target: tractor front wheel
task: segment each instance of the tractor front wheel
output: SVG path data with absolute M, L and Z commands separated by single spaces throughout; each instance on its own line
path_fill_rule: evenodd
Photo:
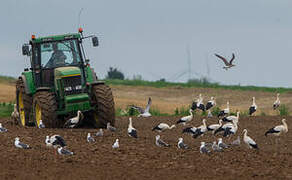
M 93 117 L 98 128 L 99 127 L 106 127 L 106 124 L 109 122 L 113 127 L 115 123 L 115 113 L 114 100 L 111 89 L 110 87 L 104 84 L 97 84 L 99 85 L 94 85 L 92 88 L 92 103 L 95 107 L 93 114 Z
M 35 125 L 35 126 L 39 127 L 40 121 L 41 119 L 46 128 L 55 128 L 59 127 L 56 111 L 57 109 L 57 105 L 56 101 L 55 96 L 53 93 L 45 91 L 40 91 L 35 94 L 33 100 L 33 117 Z
M 24 84 L 22 79 L 19 79 L 16 83 L 16 99 L 17 109 L 19 113 L 18 123 L 22 125 L 23 126 L 28 126 L 29 124 L 30 115 L 31 111 L 32 97 L 25 93 L 25 89 Z

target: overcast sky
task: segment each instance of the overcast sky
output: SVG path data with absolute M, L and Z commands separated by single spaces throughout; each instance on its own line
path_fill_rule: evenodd
M 9 0 L 1 1 L 0 12 L 1 31 L 0 38 L 0 58 L 1 62 L 0 71 L 2 75 L 18 76 L 24 67 L 29 67 L 29 59 L 21 55 L 21 46 L 28 41 L 32 34 L 39 36 L 76 32 L 78 28 L 78 13 L 82 7 L 80 23 L 84 30 L 85 34 L 96 34 L 100 40 L 100 46 L 96 48 L 92 47 L 90 41 L 86 42 L 86 53 L 89 58 L 99 77 L 104 77 L 109 66 L 118 67 L 129 79 L 136 75 L 142 75 L 143 79 L 150 80 L 156 80 L 162 78 L 169 80 L 184 81 L 188 80 L 188 57 L 187 52 L 188 46 L 190 53 L 192 77 L 197 78 L 204 76 L 208 76 L 214 81 L 224 84 L 233 84 L 292 87 L 291 79 L 292 25 L 292 0 L 286 0 L 189 0 L 99 0 L 66 1 L 54 0 L 46 1 L 40 0 Z M 233 51 L 236 56 L 235 62 L 237 66 L 227 71 L 222 69 L 223 64 L 213 54 L 217 53 L 230 58 Z M 207 60 L 209 65 L 209 73 L 207 71 Z

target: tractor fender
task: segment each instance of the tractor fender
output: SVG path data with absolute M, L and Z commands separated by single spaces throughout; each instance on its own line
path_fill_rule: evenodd
M 45 91 L 50 91 L 52 89 L 48 87 L 40 87 L 36 89 L 36 92 Z
M 25 93 L 27 94 L 31 94 L 31 93 L 28 87 L 26 77 L 23 75 L 21 75 L 18 79 L 22 80 L 24 85 Z
M 102 85 L 106 83 L 103 81 L 95 81 L 89 84 L 92 86 L 97 85 Z

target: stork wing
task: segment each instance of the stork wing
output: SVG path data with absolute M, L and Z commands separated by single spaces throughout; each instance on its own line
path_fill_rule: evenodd
M 150 107 L 152 103 L 151 97 L 149 97 L 147 105 L 145 109 L 145 112 L 149 112 L 150 108 Z
M 144 112 L 144 110 L 140 107 L 133 105 L 132 104 L 131 108 L 138 110 L 140 114 L 143 114 Z
M 217 54 L 215 54 L 215 56 L 221 59 L 221 61 L 222 59 L 226 66 L 230 65 L 229 64 L 229 62 L 223 57 Z
M 234 52 L 233 54 L 232 52 L 232 57 L 229 63 L 232 64 L 232 63 L 235 58 Z
M 60 136 L 55 136 L 56 140 L 56 141 L 53 142 L 53 145 L 60 145 L 62 147 L 66 146 L 66 143 L 64 139 Z

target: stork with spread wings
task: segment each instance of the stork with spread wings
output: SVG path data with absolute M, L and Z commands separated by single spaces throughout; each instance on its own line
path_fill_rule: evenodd
M 234 52 L 233 54 L 232 52 L 232 57 L 230 61 L 229 62 L 226 60 L 227 59 L 217 54 L 214 55 L 219 58 L 224 62 L 225 66 L 224 65 L 223 69 L 227 70 L 232 67 L 236 65 L 232 64 L 235 58 Z

